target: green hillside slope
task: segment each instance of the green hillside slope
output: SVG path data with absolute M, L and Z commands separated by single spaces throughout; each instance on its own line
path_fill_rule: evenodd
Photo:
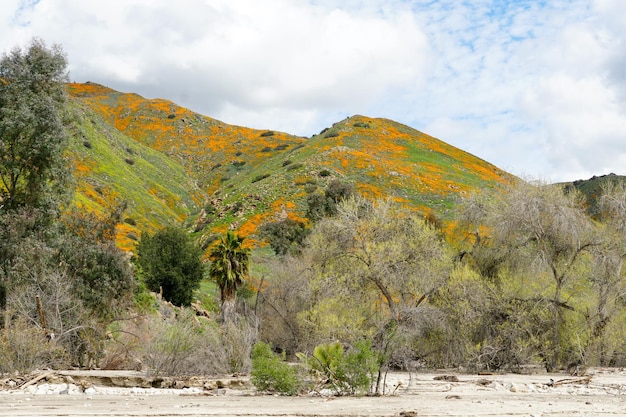
M 454 204 L 458 197 L 477 189 L 496 187 L 512 178 L 509 174 L 472 155 L 416 130 L 390 120 L 356 116 L 345 119 L 310 139 L 268 130 L 257 130 L 231 125 L 192 112 L 164 99 L 147 100 L 135 94 L 121 93 L 93 83 L 68 85 L 73 104 L 84 113 L 75 149 L 80 183 L 78 200 L 88 207 L 103 204 L 99 190 L 112 190 L 115 198 L 130 200 L 138 226 L 152 228 L 169 219 L 180 220 L 192 216 L 195 223 L 194 229 L 207 239 L 230 228 L 250 236 L 260 224 L 278 217 L 303 218 L 306 211 L 306 198 L 309 193 L 320 192 L 333 178 L 352 183 L 359 192 L 370 197 L 390 197 L 425 213 L 430 212 L 447 221 L 454 219 Z M 82 145 L 83 136 L 92 144 L 91 148 Z
M 174 160 L 126 136 L 108 124 L 86 104 L 76 100 L 71 100 L 70 105 L 74 118 L 71 130 L 72 135 L 71 152 L 74 164 L 76 181 L 76 201 L 78 205 L 96 213 L 105 214 L 111 211 L 117 205 L 125 203 L 128 207 L 125 213 L 125 221 L 118 229 L 118 244 L 125 249 L 131 249 L 141 230 L 152 230 L 170 222 L 181 221 L 198 211 L 199 203 L 206 199 L 206 195 L 198 188 L 193 179 L 188 176 L 184 168 Z

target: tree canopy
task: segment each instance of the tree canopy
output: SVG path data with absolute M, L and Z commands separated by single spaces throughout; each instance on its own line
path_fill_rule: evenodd
M 193 241 L 187 232 L 179 227 L 168 226 L 152 235 L 148 234 L 143 235 L 138 245 L 136 261 L 140 269 L 140 275 L 149 290 L 156 292 L 162 292 L 163 297 L 177 306 L 190 305 L 193 300 L 193 292 L 198 288 L 203 277 L 204 267 L 201 259 L 202 251 Z
M 245 238 L 238 235 L 232 232 L 228 231 L 217 243 L 211 250 L 209 256 L 211 263 L 209 267 L 209 276 L 217 283 L 220 290 L 220 297 L 222 312 L 222 321 L 227 322 L 234 318 L 235 311 L 236 293 L 238 288 L 243 284 L 249 273 L 250 250 L 242 245 Z
M 64 83 L 67 79 L 67 60 L 61 48 L 56 45 L 49 49 L 43 41 L 35 39 L 25 51 L 17 47 L 0 59 L 0 190 L 1 208 L 10 210 L 25 206 L 48 210 L 54 210 L 68 178 L 68 165 L 63 156 L 63 151 L 67 146 L 68 138 L 64 125 L 63 115 L 65 110 L 66 96 Z

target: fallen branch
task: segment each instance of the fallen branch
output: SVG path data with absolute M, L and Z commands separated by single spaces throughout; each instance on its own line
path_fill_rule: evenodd
M 21 391 L 22 390 L 29 386 L 34 384 L 39 381 L 55 373 L 54 371 L 48 371 L 43 373 L 32 379 L 20 386 Z
M 551 386 L 556 386 L 570 384 L 585 384 L 585 385 L 589 384 L 592 378 L 591 376 L 585 376 L 587 377 L 579 378 L 569 378 L 553 382 Z

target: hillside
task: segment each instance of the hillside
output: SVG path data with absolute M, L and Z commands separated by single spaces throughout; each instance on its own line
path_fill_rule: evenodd
M 77 200 L 86 207 L 101 210 L 117 201 L 127 200 L 130 204 L 130 222 L 124 225 L 120 238 L 126 247 L 130 245 L 128 236 L 135 237 L 141 229 L 152 229 L 169 221 L 187 220 L 206 240 L 230 227 L 250 236 L 260 224 L 277 216 L 303 217 L 306 210 L 306 195 L 324 189 L 328 182 L 337 178 L 354 184 L 359 192 L 370 197 L 390 197 L 424 212 L 430 212 L 445 220 L 453 219 L 455 199 L 475 189 L 495 187 L 511 179 L 510 175 L 483 160 L 416 130 L 390 120 L 356 116 L 346 118 L 309 139 L 269 130 L 259 130 L 230 125 L 196 113 L 163 99 L 145 99 L 135 94 L 122 93 L 94 83 L 68 85 L 72 108 L 80 115 L 74 129 L 78 190 Z

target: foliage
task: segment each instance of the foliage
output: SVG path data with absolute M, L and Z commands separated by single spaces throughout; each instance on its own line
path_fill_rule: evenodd
M 573 334 L 566 330 L 576 322 L 570 312 L 576 312 L 576 297 L 584 284 L 579 277 L 589 273 L 589 254 L 599 243 L 592 224 L 587 217 L 579 195 L 575 191 L 564 193 L 560 187 L 538 184 L 534 185 L 520 182 L 503 193 L 494 194 L 487 200 L 470 198 L 466 204 L 464 214 L 466 221 L 474 230 L 474 243 L 472 249 L 466 253 L 475 263 L 480 273 L 500 286 L 501 295 L 509 298 L 508 304 L 514 301 L 531 306 L 540 306 L 542 319 L 551 322 L 549 336 L 543 343 L 545 350 L 541 352 L 547 369 L 552 370 L 574 358 L 571 346 Z M 509 282 L 518 284 L 510 288 L 515 291 L 507 295 L 502 285 L 506 270 L 511 275 Z M 481 230 L 480 225 L 488 227 Z
M 300 387 L 301 383 L 298 377 L 297 369 L 284 361 L 284 356 L 280 357 L 272 351 L 271 345 L 261 342 L 257 342 L 252 349 L 252 360 L 251 381 L 258 390 L 269 392 L 275 392 L 286 395 L 293 395 L 297 393 Z
M 63 153 L 69 143 L 63 119 L 66 99 L 64 82 L 67 78 L 67 60 L 60 46 L 55 45 L 49 50 L 41 40 L 34 39 L 25 52 L 17 47 L 0 59 L 0 156 L 0 202 L 0 210 L 13 210 L 25 206 L 56 212 L 60 200 L 67 182 L 68 172 Z
M 354 188 L 351 184 L 338 180 L 333 180 L 327 186 L 323 193 L 316 193 L 310 194 L 307 198 L 307 205 L 308 207 L 306 215 L 312 221 L 318 221 L 325 217 L 332 216 L 337 213 L 337 205 L 342 201 L 349 198 L 355 194 Z
M 370 390 L 379 365 L 377 354 L 373 352 L 369 342 L 360 340 L 346 354 L 340 342 L 322 344 L 315 347 L 312 357 L 308 358 L 303 354 L 297 355 L 305 364 L 309 370 L 334 390 L 337 395 L 363 395 Z
M 277 255 L 296 254 L 300 252 L 304 241 L 308 233 L 306 226 L 302 221 L 285 218 L 285 219 L 265 224 L 259 228 L 258 233 L 263 236 L 268 240 L 271 247 Z
M 36 370 L 67 364 L 67 358 L 62 348 L 48 338 L 46 333 L 22 320 L 18 320 L 9 327 L 0 329 L 0 374 L 9 374 L 14 373 L 27 374 Z
M 152 235 L 147 234 L 143 235 L 137 249 L 136 262 L 140 269 L 140 276 L 151 291 L 162 292 L 164 298 L 176 305 L 188 305 L 192 302 L 193 292 L 198 288 L 203 277 L 203 264 L 201 258 L 202 254 L 200 248 L 196 246 L 187 232 L 179 227 L 168 226 Z
M 237 289 L 243 284 L 249 273 L 249 266 L 250 250 L 242 245 L 245 238 L 237 236 L 235 233 L 229 231 L 210 249 L 209 258 L 211 262 L 209 269 L 209 276 L 217 283 L 220 290 L 220 297 L 222 312 L 222 320 L 226 322 L 234 319 L 234 313 Z

